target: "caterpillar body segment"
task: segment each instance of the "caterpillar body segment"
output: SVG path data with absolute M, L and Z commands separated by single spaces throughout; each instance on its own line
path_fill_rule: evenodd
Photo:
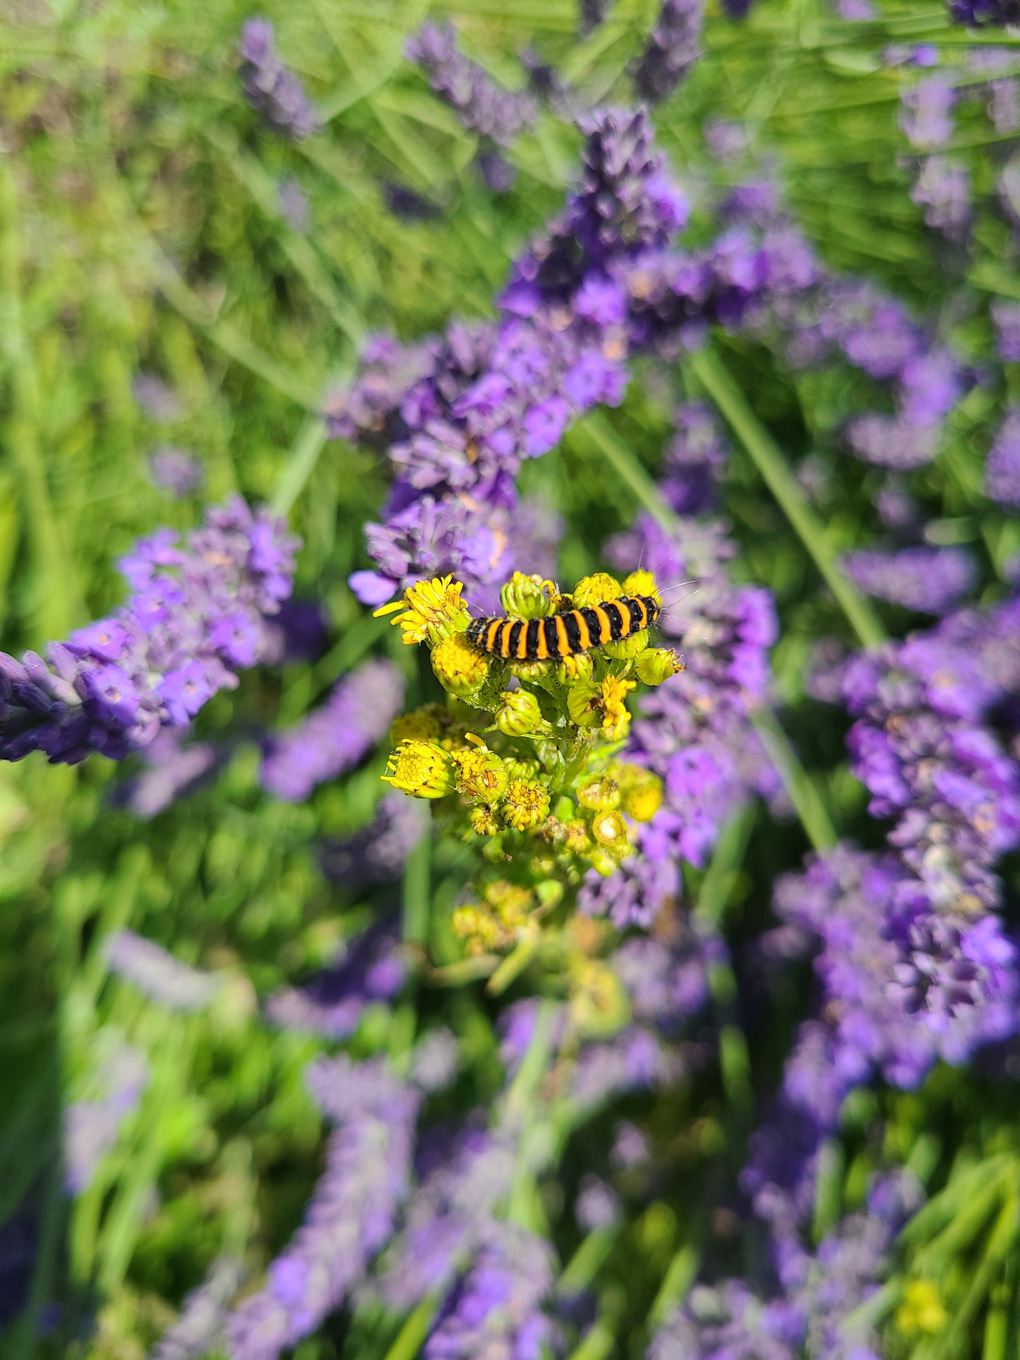
M 656 621 L 661 611 L 659 603 L 649 595 L 620 598 L 539 619 L 524 620 L 507 617 L 485 617 L 471 621 L 466 631 L 466 640 L 484 652 L 508 660 L 535 661 L 573 656 L 612 641 L 618 641 L 640 631 Z

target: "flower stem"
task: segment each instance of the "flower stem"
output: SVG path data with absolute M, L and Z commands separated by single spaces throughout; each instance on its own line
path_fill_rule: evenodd
M 274 512 L 283 516 L 289 512 L 298 498 L 312 473 L 327 439 L 326 424 L 320 416 L 308 414 L 305 418 L 291 447 L 271 503 Z
M 839 569 L 825 529 L 807 503 L 775 441 L 758 419 L 717 355 L 707 349 L 689 354 L 687 361 L 688 369 L 713 401 L 740 441 L 835 597 L 862 645 L 875 648 L 885 641 L 884 629 L 868 602 Z

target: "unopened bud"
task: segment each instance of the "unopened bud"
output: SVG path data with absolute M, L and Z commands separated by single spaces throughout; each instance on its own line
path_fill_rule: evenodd
M 500 732 L 507 736 L 523 736 L 535 731 L 543 722 L 541 711 L 537 698 L 529 692 L 522 689 L 506 691 L 499 696 L 499 704 L 495 713 L 495 723 Z
M 537 575 L 526 575 L 520 572 L 515 572 L 510 582 L 503 586 L 500 592 L 500 600 L 504 612 L 514 617 L 526 620 L 546 617 L 552 612 L 554 599 L 558 596 L 557 586 L 552 581 L 546 580 Z
M 656 686 L 661 684 L 672 676 L 686 670 L 685 664 L 672 649 L 648 648 L 640 653 L 635 662 L 635 670 L 640 680 L 647 685 Z
M 619 807 L 621 799 L 619 784 L 614 780 L 606 775 L 579 788 L 577 792 L 578 802 L 584 807 L 595 812 L 612 811 Z

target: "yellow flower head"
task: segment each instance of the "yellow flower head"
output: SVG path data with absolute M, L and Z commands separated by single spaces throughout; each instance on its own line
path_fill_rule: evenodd
M 625 735 L 629 727 L 631 716 L 625 705 L 626 695 L 636 687 L 636 682 L 613 676 L 606 676 L 601 685 L 603 719 L 602 729 L 610 741 L 617 740 Z
M 430 741 L 404 740 L 390 756 L 383 779 L 394 787 L 413 796 L 432 799 L 443 797 L 454 790 L 454 766 L 450 755 L 437 743 Z
M 463 632 L 471 619 L 466 603 L 460 598 L 464 586 L 450 576 L 420 582 L 404 591 L 403 598 L 374 610 L 374 616 L 379 617 L 403 609 L 392 622 L 401 627 L 404 645 L 418 644 L 426 639 L 433 645 L 454 633 Z
M 596 960 L 588 960 L 576 966 L 572 982 L 569 1010 L 574 1025 L 582 1035 L 589 1036 L 613 1034 L 629 1019 L 629 1007 L 627 995 L 615 973 L 606 963 Z
M 428 705 L 396 717 L 389 732 L 392 745 L 397 746 L 405 740 L 428 741 L 437 741 L 441 732 L 440 722 L 435 713 L 433 705 Z
M 629 844 L 627 836 L 627 825 L 621 813 L 615 809 L 597 812 L 592 821 L 592 830 L 597 842 L 614 854 L 618 854 L 621 846 Z
M 436 676 L 447 691 L 466 699 L 476 696 L 484 684 L 489 672 L 491 663 L 489 657 L 467 642 L 462 632 L 456 632 L 438 642 L 431 653 L 431 663 Z
M 663 782 L 652 772 L 636 765 L 621 763 L 613 769 L 620 789 L 623 811 L 637 822 L 650 822 L 661 805 L 663 800 Z
M 451 758 L 456 768 L 456 787 L 461 796 L 470 802 L 491 805 L 498 801 L 507 788 L 508 777 L 504 763 L 499 756 L 489 750 L 484 745 L 467 747 L 451 753 Z
M 661 597 L 653 573 L 647 570 L 639 569 L 630 573 L 622 583 L 623 594 L 630 596 L 645 596 L 653 598 L 661 605 Z
M 508 787 L 499 811 L 507 825 L 518 831 L 524 831 L 536 828 L 547 818 L 550 807 L 550 798 L 547 789 L 536 781 L 518 779 L 511 782 Z
M 599 572 L 583 578 L 577 584 L 572 593 L 573 607 L 581 608 L 620 598 L 623 593 L 622 587 L 617 579 L 607 573 Z
M 915 1280 L 906 1285 L 903 1301 L 895 1315 L 895 1322 L 898 1329 L 908 1335 L 920 1332 L 936 1334 L 944 1328 L 948 1318 L 939 1287 L 935 1280 Z
M 550 580 L 544 580 L 538 575 L 526 575 L 520 572 L 515 572 L 510 582 L 503 586 L 500 592 L 500 600 L 503 611 L 507 614 L 520 619 L 528 619 L 546 617 L 552 612 L 553 602 L 558 596 L 558 587 Z

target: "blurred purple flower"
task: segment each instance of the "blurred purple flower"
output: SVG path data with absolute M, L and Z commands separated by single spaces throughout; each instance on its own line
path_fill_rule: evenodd
M 265 1012 L 268 1019 L 281 1028 L 307 1031 L 335 1039 L 354 1033 L 369 1002 L 389 1000 L 399 991 L 404 981 L 405 967 L 399 948 L 399 938 L 391 922 L 383 920 L 373 925 L 354 940 L 345 943 L 338 957 L 307 980 L 273 993 L 266 1001 Z
M 350 891 L 357 891 L 363 887 L 392 881 L 400 876 L 410 852 L 428 831 L 429 815 L 420 800 L 412 799 L 397 791 L 391 791 L 381 799 L 371 823 L 344 840 L 332 839 L 323 842 L 320 861 L 325 876 Z
M 225 1256 L 214 1261 L 204 1281 L 187 1295 L 182 1304 L 179 1318 L 164 1334 L 151 1353 L 151 1360 L 201 1360 L 209 1351 L 217 1348 L 222 1339 L 229 1303 L 243 1283 L 246 1272 L 241 1262 Z
M 101 1093 L 98 1099 L 76 1101 L 65 1107 L 64 1115 L 65 1188 L 70 1195 L 80 1195 L 89 1187 L 101 1158 L 114 1147 L 122 1124 L 135 1108 L 149 1080 L 149 1064 L 141 1051 L 127 1044 L 123 1044 L 101 1064 L 93 1075 L 93 1081 Z
M 644 51 L 633 72 L 634 85 L 640 98 L 652 105 L 669 97 L 678 87 L 701 55 L 700 37 L 704 14 L 704 0 L 661 0 L 657 19 Z
M 509 145 L 521 131 L 535 122 L 538 114 L 537 102 L 527 92 L 512 92 L 499 88 L 483 69 L 459 52 L 455 29 L 449 24 L 439 25 L 428 23 L 407 44 L 407 58 L 423 69 L 434 92 L 452 107 L 462 125 L 500 145 Z
M 64 643 L 52 643 L 47 652 L 48 665 L 36 653 L 26 652 L 21 663 L 0 652 L 0 759 L 17 760 L 34 750 L 43 750 L 53 762 L 76 763 L 95 751 L 117 760 L 150 744 L 163 728 L 184 727 L 215 692 L 237 685 L 236 670 L 256 664 L 266 643 L 265 620 L 290 593 L 296 540 L 286 534 L 283 522 L 234 498 L 226 507 L 208 509 L 204 526 L 178 547 L 176 533 L 164 529 L 141 541 L 118 565 L 135 593 L 118 613 L 76 632 Z
M 161 445 L 152 451 L 148 459 L 149 472 L 154 485 L 159 489 L 165 491 L 175 499 L 182 499 L 199 490 L 204 482 L 204 469 L 196 457 L 173 445 Z
M 372 658 L 339 681 L 325 703 L 294 728 L 271 738 L 260 771 L 260 783 L 273 795 L 287 802 L 304 801 L 318 784 L 331 780 L 360 762 L 389 727 L 401 707 L 404 690 L 403 679 L 389 661 Z
M 276 50 L 274 28 L 267 18 L 251 18 L 244 24 L 238 45 L 241 62 L 242 87 L 248 103 L 277 133 L 294 140 L 302 140 L 321 128 L 321 120 L 296 74 L 283 64 Z
M 842 560 L 843 569 L 865 593 L 919 612 L 942 614 L 959 602 L 960 598 L 973 589 L 977 578 L 976 562 L 966 549 L 950 547 L 911 547 L 897 551 L 865 550 L 847 554 Z
M 930 150 L 941 147 L 950 140 L 953 132 L 952 109 L 956 99 L 956 92 L 950 79 L 941 73 L 922 78 L 913 88 L 903 90 L 900 97 L 901 107 L 900 126 L 912 147 L 922 150 Z
M 158 945 L 128 929 L 122 929 L 112 936 L 107 948 L 107 960 L 111 971 L 137 988 L 151 999 L 174 1010 L 188 1012 L 201 1009 L 208 1005 L 222 985 L 222 979 L 215 974 L 201 971 L 181 962 Z
M 1020 407 L 1008 408 L 1004 421 L 998 431 L 986 461 L 984 485 L 985 495 L 1003 506 L 1013 508 L 1020 507 Z
M 910 192 L 911 200 L 924 210 L 924 219 L 927 225 L 940 232 L 950 240 L 961 241 L 966 237 L 971 215 L 971 195 L 970 176 L 967 168 L 954 163 L 944 156 L 927 156 L 921 164 L 917 178 Z

